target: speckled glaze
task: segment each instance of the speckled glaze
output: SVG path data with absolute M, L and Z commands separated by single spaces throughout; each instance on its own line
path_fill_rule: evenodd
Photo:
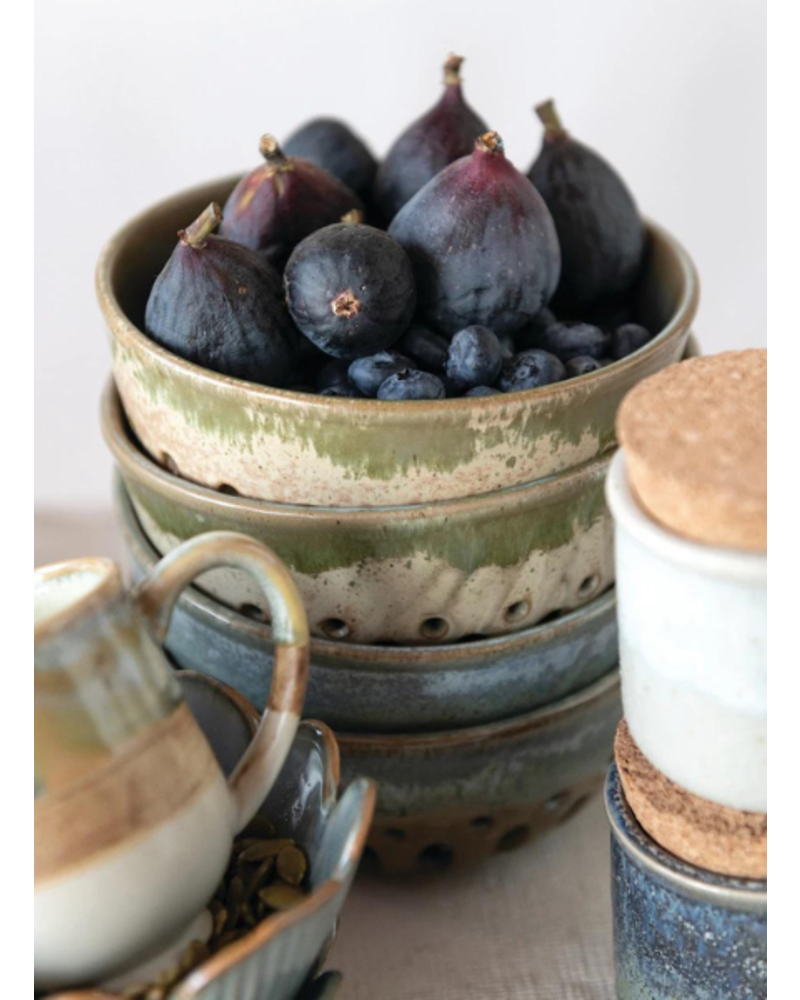
M 584 687 L 612 669 L 618 656 L 614 593 L 612 589 L 576 611 L 539 626 L 506 636 L 438 646 L 368 646 L 313 638 L 305 712 L 343 731 L 406 732 L 473 726 L 513 716 L 550 703 Z M 185 592 L 174 613 L 165 645 L 176 664 L 208 674 L 234 686 L 255 704 L 261 704 L 271 672 L 272 639 L 269 627 L 237 613 L 193 588 Z M 139 524 L 119 477 L 115 488 L 115 508 L 130 573 L 137 580 L 159 558 Z
M 311 892 L 305 901 L 288 911 L 268 917 L 245 937 L 206 961 L 169 993 L 167 1000 L 246 1000 L 299 1000 L 319 996 L 308 984 L 329 947 L 364 846 L 374 807 L 375 788 L 368 779 L 356 779 L 338 796 L 340 775 L 338 747 L 331 731 L 320 722 L 301 722 L 280 777 L 260 810 L 276 827 L 278 836 L 292 837 L 304 847 L 310 858 Z M 179 677 L 184 696 L 226 773 L 241 756 L 259 719 L 253 707 L 227 687 L 201 675 L 183 674 Z M 51 997 L 47 1000 L 121 1000 L 120 993 L 87 989 Z M 334 975 L 315 985 L 333 990 L 338 981 Z
M 291 506 L 227 495 L 191 483 L 163 470 L 136 445 L 125 425 L 118 396 L 110 385 L 103 398 L 102 421 L 104 434 L 118 464 L 137 515 L 149 539 L 160 552 L 169 551 L 182 540 L 213 528 L 240 531 L 272 547 L 292 571 L 305 603 L 311 630 L 315 635 L 363 643 L 390 641 L 405 643 L 452 641 L 469 634 L 495 635 L 532 625 L 551 613 L 581 606 L 614 583 L 612 523 L 604 499 L 604 481 L 610 453 L 552 478 L 478 497 L 402 508 L 350 509 Z M 224 570 L 203 576 L 200 587 L 229 606 L 264 608 L 263 598 L 243 574 Z
M 615 412 L 624 394 L 641 379 L 681 358 L 698 301 L 698 280 L 689 256 L 672 237 L 655 225 L 649 226 L 649 252 L 641 295 L 641 316 L 659 335 L 634 355 L 595 373 L 544 388 L 510 395 L 412 404 L 330 398 L 274 389 L 228 378 L 190 364 L 156 345 L 142 332 L 144 309 L 150 286 L 174 247 L 177 233 L 212 200 L 223 204 L 238 178 L 226 178 L 191 189 L 159 203 L 128 223 L 105 247 L 97 268 L 97 295 L 110 332 L 114 374 L 131 424 L 150 454 L 188 478 L 214 488 L 226 483 L 243 495 L 281 502 L 331 506 L 382 506 L 455 499 L 526 483 L 590 461 L 613 445 Z
M 604 795 L 612 832 L 612 890 L 617 994 L 620 1000 L 756 1000 L 767 997 L 767 881 L 742 881 L 711 873 L 688 864 L 661 849 L 637 823 L 624 798 L 615 764 L 611 766 Z
M 357 774 L 368 775 L 378 783 L 377 811 L 369 839 L 370 852 L 385 873 L 399 874 L 478 861 L 526 842 L 531 836 L 570 817 L 601 784 L 611 756 L 613 735 L 621 715 L 618 672 L 614 670 L 579 692 L 535 711 L 501 722 L 472 728 L 427 734 L 393 735 L 337 733 L 345 781 Z

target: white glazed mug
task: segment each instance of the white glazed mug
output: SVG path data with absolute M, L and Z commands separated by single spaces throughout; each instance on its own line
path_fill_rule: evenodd
M 627 483 L 624 452 L 620 450 L 612 460 L 605 488 L 615 524 L 616 577 L 623 706 L 630 732 L 643 753 L 659 770 L 682 787 L 713 802 L 736 809 L 762 813 L 767 811 L 766 758 L 766 619 L 767 555 L 712 547 L 677 536 L 655 522 L 640 508 Z
M 272 552 L 248 537 L 221 531 L 195 537 L 172 551 L 128 594 L 115 564 L 105 559 L 83 559 L 44 568 L 34 573 L 35 685 L 35 984 L 45 990 L 96 981 L 136 964 L 181 935 L 211 897 L 225 870 L 233 839 L 260 807 L 281 769 L 292 742 L 302 706 L 308 672 L 308 629 L 301 599 L 288 570 Z M 224 564 L 248 571 L 261 586 L 271 609 L 276 654 L 267 709 L 251 746 L 227 781 L 189 710 L 160 647 L 178 594 L 202 572 Z

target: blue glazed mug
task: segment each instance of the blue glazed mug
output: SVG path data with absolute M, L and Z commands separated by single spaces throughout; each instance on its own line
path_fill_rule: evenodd
M 641 828 L 625 800 L 616 765 L 612 765 L 606 781 L 605 802 L 611 829 L 612 892 L 616 981 L 618 1000 L 759 1000 L 767 996 L 767 881 L 741 880 L 715 874 L 686 863 L 660 848 Z

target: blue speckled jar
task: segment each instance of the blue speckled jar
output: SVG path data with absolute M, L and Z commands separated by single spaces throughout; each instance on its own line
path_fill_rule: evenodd
M 606 783 L 606 807 L 611 826 L 612 892 L 617 993 L 619 1000 L 758 1000 L 767 996 L 767 882 L 732 879 L 689 865 L 660 848 L 638 824 L 624 797 L 616 766 L 612 764 Z

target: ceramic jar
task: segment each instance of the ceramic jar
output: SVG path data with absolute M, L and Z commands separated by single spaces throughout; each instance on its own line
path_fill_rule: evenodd
M 718 548 L 684 539 L 666 530 L 645 514 L 632 494 L 627 481 L 623 450 L 612 459 L 605 492 L 614 518 L 620 652 L 625 714 L 632 736 L 646 757 L 666 776 L 697 795 L 730 808 L 762 813 L 767 811 L 766 759 L 767 751 L 766 604 L 767 554 Z
M 715 874 L 683 862 L 659 847 L 639 825 L 624 798 L 616 766 L 612 765 L 606 784 L 605 800 L 612 833 L 612 889 L 617 997 L 622 1000 L 762 1000 L 767 994 L 767 881 L 741 880 Z

